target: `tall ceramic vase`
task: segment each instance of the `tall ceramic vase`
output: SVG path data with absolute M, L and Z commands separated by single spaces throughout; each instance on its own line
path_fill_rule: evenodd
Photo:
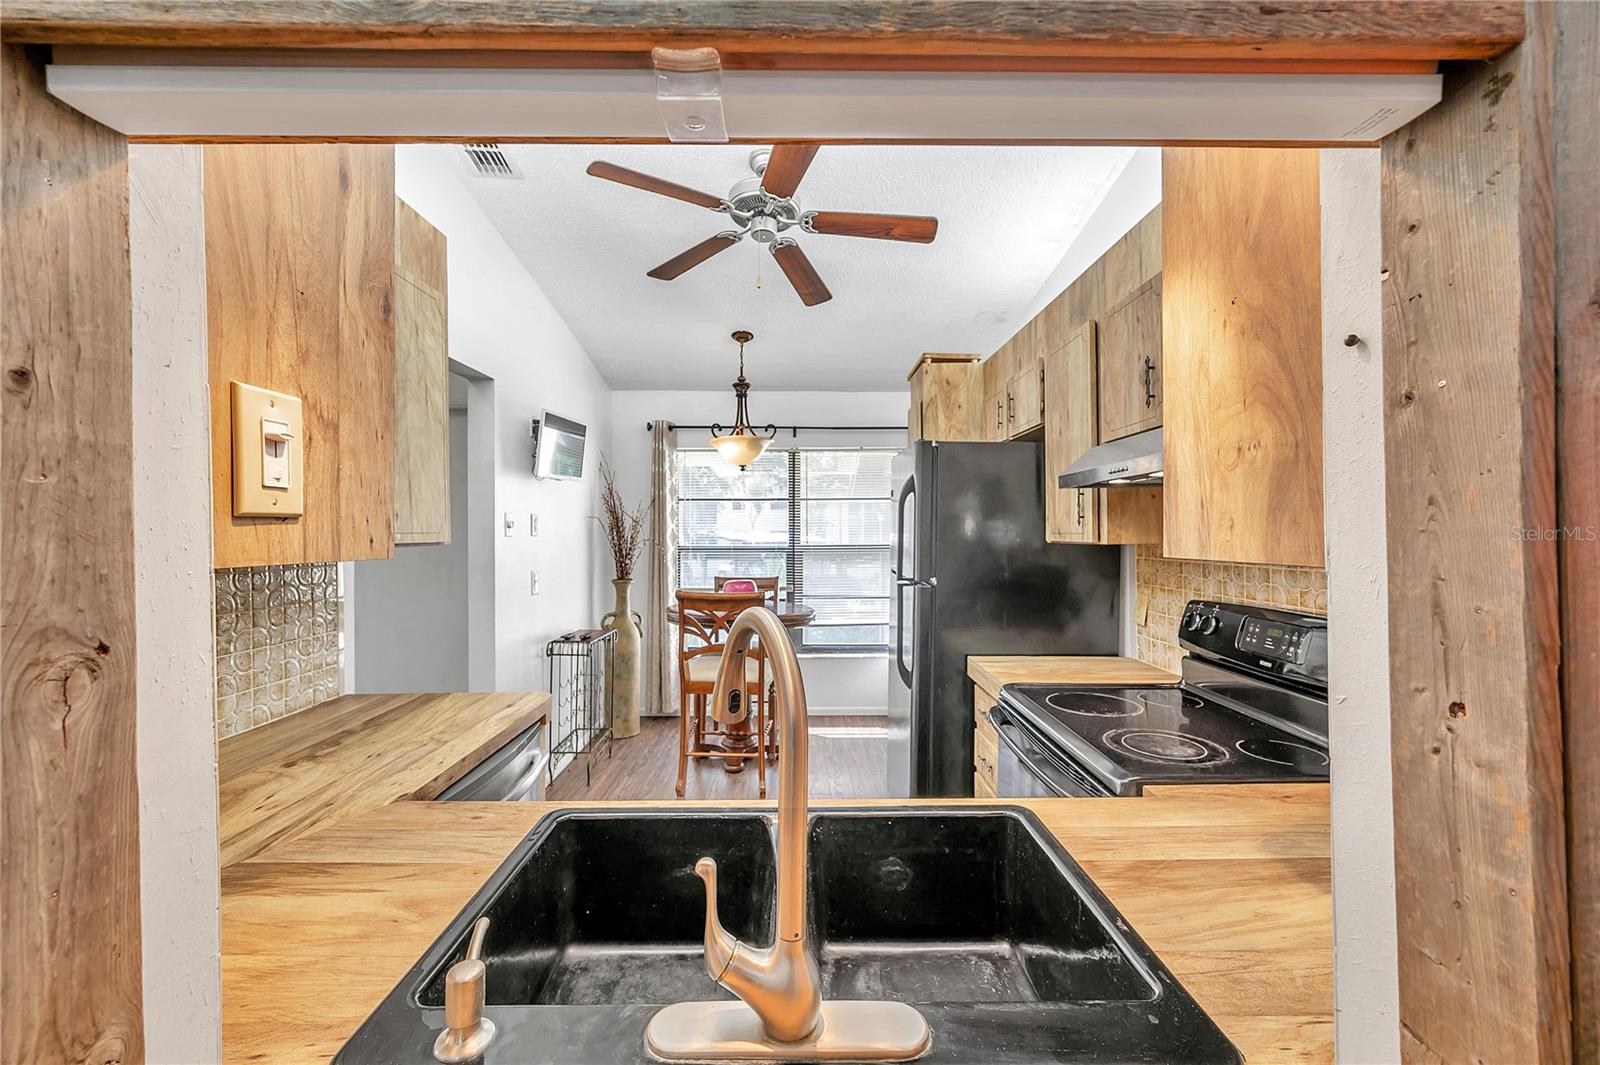
M 613 734 L 617 739 L 637 736 L 640 726 L 641 698 L 641 635 L 642 617 L 630 609 L 631 580 L 613 580 L 615 595 L 614 610 L 602 619 L 602 626 L 614 628 L 617 633 L 610 681 L 612 686 Z

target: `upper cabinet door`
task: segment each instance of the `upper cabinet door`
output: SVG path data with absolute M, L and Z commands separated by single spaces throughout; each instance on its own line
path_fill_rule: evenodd
M 446 238 L 399 198 L 395 200 L 394 312 L 396 336 L 395 425 L 395 542 L 401 544 L 446 543 L 450 541 L 448 351 L 446 303 L 447 281 Z
M 1305 566 L 1324 566 L 1323 512 L 1320 194 L 1318 154 L 1301 149 L 1183 148 L 1163 150 L 1164 305 L 1164 373 L 1168 396 L 1164 434 L 1165 551 L 1170 557 Z
M 1092 489 L 1061 489 L 1056 486 L 1057 476 L 1096 444 L 1096 383 L 1095 324 L 1091 321 L 1080 326 L 1060 348 L 1045 357 L 1043 379 L 1045 410 L 1045 461 L 1046 539 L 1050 542 L 1093 542 L 1096 538 L 1098 493 Z
M 1163 419 L 1162 386 L 1162 278 L 1158 274 L 1110 309 L 1102 323 L 1099 341 L 1099 428 L 1101 441 L 1107 441 L 1161 426 Z
M 393 555 L 395 514 L 394 149 L 387 145 L 317 144 L 217 144 L 203 147 L 207 316 L 213 449 L 214 559 L 215 568 L 382 558 Z M 302 446 L 304 513 L 290 519 L 233 516 L 231 390 L 234 380 L 303 398 Z

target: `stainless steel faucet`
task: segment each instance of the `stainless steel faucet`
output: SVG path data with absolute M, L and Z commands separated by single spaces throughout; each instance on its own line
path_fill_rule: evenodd
M 777 615 L 763 607 L 742 611 L 729 630 L 713 692 L 712 707 L 725 708 L 733 692 L 744 693 L 745 659 L 752 637 L 759 637 L 761 648 L 771 662 L 784 752 L 778 772 L 777 931 L 773 946 L 762 949 L 735 939 L 721 924 L 717 909 L 716 862 L 702 857 L 694 869 L 705 883 L 707 900 L 705 939 L 707 973 L 746 1003 L 760 1018 L 769 1037 L 785 1043 L 803 1039 L 814 1032 L 821 1012 L 820 978 L 815 959 L 806 942 L 808 715 L 800 669 L 793 647 Z
M 746 657 L 752 638 L 757 638 L 772 667 L 783 750 L 778 793 L 777 924 L 775 943 L 764 948 L 739 941 L 723 928 L 717 913 L 717 863 L 703 856 L 694 867 L 706 887 L 705 953 L 708 975 L 743 1001 L 677 1002 L 658 1011 L 647 1026 L 645 1043 L 652 1056 L 671 1061 L 909 1061 L 926 1052 L 932 1041 L 928 1023 L 915 1008 L 905 1003 L 877 1001 L 823 1001 L 818 966 L 806 938 L 808 740 L 806 703 L 799 664 L 783 624 L 771 610 L 758 607 L 741 612 L 729 631 L 713 692 L 712 707 L 727 708 L 734 692 L 744 693 Z

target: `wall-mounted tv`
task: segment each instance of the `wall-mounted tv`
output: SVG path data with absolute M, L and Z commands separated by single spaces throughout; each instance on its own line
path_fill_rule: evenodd
M 532 423 L 534 475 L 542 479 L 581 480 L 583 471 L 587 426 L 545 410 L 540 418 Z

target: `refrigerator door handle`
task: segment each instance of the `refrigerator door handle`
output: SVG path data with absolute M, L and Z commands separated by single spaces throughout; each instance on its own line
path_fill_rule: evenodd
M 895 661 L 896 667 L 905 685 L 909 688 L 913 682 L 912 672 L 904 657 L 905 648 L 904 637 L 905 620 L 904 613 L 905 587 L 915 585 L 916 581 L 904 575 L 905 541 L 905 510 L 907 501 L 915 494 L 915 477 L 908 477 L 902 485 L 898 494 L 896 518 L 897 523 L 895 568 L 897 591 L 894 597 L 895 602 L 894 619 Z
M 894 569 L 896 575 L 904 580 L 905 530 L 905 507 L 907 500 L 915 493 L 915 477 L 908 477 L 898 491 L 896 517 L 897 523 L 895 543 L 896 543 L 896 555 Z
M 901 588 L 895 596 L 895 661 L 896 667 L 905 685 L 909 688 L 913 683 L 913 675 L 904 657 L 905 648 L 904 639 L 904 586 L 916 586 L 914 581 L 904 581 Z

